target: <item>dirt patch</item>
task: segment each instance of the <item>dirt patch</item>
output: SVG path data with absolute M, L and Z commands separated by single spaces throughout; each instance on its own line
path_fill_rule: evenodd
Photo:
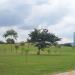
M 53 75 L 75 75 L 75 71 L 69 71 L 71 72 L 67 72 L 55 74 Z

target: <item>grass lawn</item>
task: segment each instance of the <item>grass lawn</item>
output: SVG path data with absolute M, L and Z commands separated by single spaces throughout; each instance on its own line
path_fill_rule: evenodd
M 18 51 L 18 53 L 16 53 L 14 48 L 13 46 L 13 50 L 11 53 L 10 46 L 8 45 L 0 45 L 0 75 L 51 75 L 56 72 L 61 72 L 65 71 L 74 70 L 75 68 L 75 48 L 69 47 L 56 48 L 52 47 L 54 48 L 48 48 L 50 49 L 50 53 L 49 54 L 46 52 L 41 52 L 41 56 L 40 54 L 39 56 L 35 54 L 37 50 L 38 49 L 32 46 L 29 48 L 30 53 L 27 55 L 27 56 L 21 53 L 21 47 Z M 28 46 L 25 46 L 25 50 L 26 48 Z

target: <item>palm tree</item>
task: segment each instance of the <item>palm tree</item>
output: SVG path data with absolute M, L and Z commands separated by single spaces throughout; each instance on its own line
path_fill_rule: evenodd
M 11 52 L 12 50 L 12 39 L 15 40 L 17 39 L 18 35 L 16 31 L 12 29 L 9 29 L 11 30 L 7 30 L 4 34 L 3 37 L 7 39 L 10 38 L 11 40 Z

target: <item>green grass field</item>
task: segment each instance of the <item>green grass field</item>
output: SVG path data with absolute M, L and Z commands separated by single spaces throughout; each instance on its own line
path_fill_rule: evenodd
M 37 56 L 39 55 L 36 55 L 37 50 L 38 49 L 32 46 L 29 47 L 29 54 L 27 55 L 24 54 L 25 50 L 27 47 L 26 45 L 24 49 L 23 51 L 23 53 L 20 47 L 17 52 L 17 54 L 15 49 L 13 45 L 13 50 L 11 53 L 10 46 L 11 45 L 0 45 L 0 75 L 52 75 L 54 73 L 58 72 L 62 72 L 66 71 L 73 70 L 75 69 L 75 48 L 70 47 L 66 47 L 58 48 L 52 47 L 43 52 L 42 50 L 41 55 Z M 50 50 L 50 53 L 47 53 L 47 50 Z

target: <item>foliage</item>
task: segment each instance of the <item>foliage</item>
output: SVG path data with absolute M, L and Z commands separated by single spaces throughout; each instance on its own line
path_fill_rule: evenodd
M 11 52 L 12 50 L 12 43 L 15 43 L 15 40 L 13 39 L 17 39 L 18 35 L 16 31 L 12 29 L 11 30 L 7 30 L 4 34 L 3 37 L 7 38 L 6 42 L 7 40 L 7 44 L 8 42 L 10 44 L 11 42 Z
M 2 36 L 6 38 L 10 36 L 16 39 L 18 36 L 16 31 L 12 29 L 11 30 L 7 30 L 5 34 Z
M 46 29 L 40 30 L 36 29 L 29 34 L 30 40 L 33 44 L 34 42 L 36 47 L 37 46 L 39 51 L 38 52 L 37 54 L 40 54 L 40 50 L 42 50 L 52 44 L 58 43 L 56 42 L 60 40 L 60 38 L 59 38 L 53 34 L 48 32 L 48 30 Z
M 72 47 L 72 44 L 70 43 L 65 43 L 60 45 L 65 46 Z
M 15 40 L 13 39 L 17 39 L 18 35 L 16 31 L 12 29 L 11 30 L 7 30 L 4 34 L 3 37 L 4 37 L 8 39 L 6 40 L 8 44 L 9 43 L 15 43 Z M 9 38 L 7 38 L 7 37 L 8 37 Z
M 25 42 L 21 42 L 20 45 L 23 46 L 25 45 Z
M 14 39 L 9 38 L 6 40 L 8 44 L 14 44 L 15 43 Z

